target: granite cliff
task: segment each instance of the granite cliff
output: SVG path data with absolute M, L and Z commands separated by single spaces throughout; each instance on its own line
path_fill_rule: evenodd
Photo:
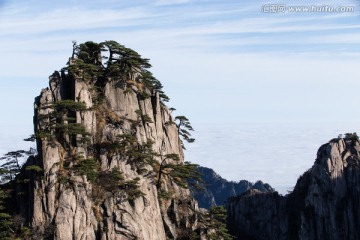
M 67 67 L 50 75 L 49 87 L 42 90 L 40 95 L 35 100 L 34 124 L 38 155 L 28 159 L 18 177 L 16 210 L 26 226 L 32 230 L 30 239 L 57 239 L 61 240 L 78 239 L 122 239 L 162 240 L 171 239 L 206 239 L 211 235 L 216 235 L 216 231 L 209 228 L 212 223 L 206 212 L 199 210 L 187 187 L 186 179 L 196 177 L 195 165 L 184 162 L 183 140 L 193 141 L 189 137 L 189 126 L 186 118 L 178 118 L 179 122 L 171 116 L 169 108 L 164 104 L 168 99 L 162 90 L 161 83 L 155 79 L 148 70 L 150 64 L 136 52 L 113 41 L 107 41 L 100 44 L 89 42 L 78 45 L 74 44 L 74 50 Z
M 203 191 L 198 191 L 195 189 L 191 188 L 194 198 L 198 201 L 199 207 L 209 209 L 214 206 L 225 205 L 229 197 L 239 195 L 251 189 L 256 189 L 262 192 L 273 192 L 274 190 L 269 184 L 259 181 L 252 183 L 246 180 L 240 180 L 239 182 L 229 181 L 223 178 L 213 170 L 209 168 L 199 166 L 198 170 L 201 175 L 201 178 L 203 182 Z
M 360 143 L 356 134 L 348 134 L 343 138 L 334 139 L 320 147 L 314 165 L 299 178 L 293 192 L 281 197 L 277 192 L 265 193 L 255 190 L 251 190 L 239 196 L 231 198 L 227 206 L 228 214 L 228 224 L 230 232 L 239 239 L 327 239 L 331 240 L 344 239 L 360 239 L 360 192 Z

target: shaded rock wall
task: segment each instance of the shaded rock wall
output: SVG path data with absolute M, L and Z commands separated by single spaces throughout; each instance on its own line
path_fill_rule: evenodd
M 347 138 L 343 139 L 334 139 L 319 148 L 314 166 L 303 174 L 298 181 L 293 192 L 284 197 L 274 193 L 263 193 L 255 191 L 250 191 L 240 196 L 231 198 L 227 207 L 228 211 L 228 223 L 231 233 L 235 235 L 240 239 L 334 239 L 359 239 L 360 235 L 359 223 L 360 219 L 360 149 L 360 142 L 355 138 Z

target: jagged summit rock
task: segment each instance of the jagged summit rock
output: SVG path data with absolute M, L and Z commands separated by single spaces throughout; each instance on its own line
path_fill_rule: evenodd
M 201 167 L 201 165 L 198 169 L 202 177 L 203 183 L 203 191 L 196 191 L 196 189 L 192 189 L 193 196 L 197 201 L 199 203 L 199 207 L 209 209 L 213 206 L 225 205 L 229 197 L 235 196 L 243 193 L 251 189 L 257 189 L 263 192 L 272 192 L 275 190 L 268 184 L 264 183 L 261 181 L 257 181 L 256 183 L 252 183 L 246 180 L 240 180 L 239 182 L 229 181 L 223 178 L 213 170 L 211 168 Z
M 357 137 L 348 136 L 334 139 L 320 147 L 313 167 L 303 174 L 298 180 L 293 192 L 283 197 L 275 193 L 263 193 L 251 190 L 240 196 L 230 198 L 228 208 L 228 224 L 231 232 L 239 239 L 336 239 L 360 239 L 360 154 L 360 143 Z
M 89 42 L 80 45 L 74 44 L 74 52 L 69 61 L 68 66 L 50 76 L 48 88 L 42 90 L 40 96 L 36 97 L 34 123 L 37 142 L 38 155 L 28 160 L 25 166 L 37 166 L 23 170 L 20 177 L 21 183 L 17 188 L 18 195 L 17 199 L 20 214 L 30 225 L 33 231 L 33 235 L 40 239 L 46 238 L 63 240 L 76 239 L 130 239 L 153 240 L 203 238 L 208 228 L 203 216 L 189 190 L 183 187 L 186 182 L 186 174 L 193 178 L 193 166 L 185 163 L 179 129 L 165 103 L 169 98 L 163 93 L 161 83 L 147 70 L 150 66 L 149 62 L 134 51 L 111 40 L 100 44 Z M 107 52 L 106 57 L 102 57 L 103 50 Z

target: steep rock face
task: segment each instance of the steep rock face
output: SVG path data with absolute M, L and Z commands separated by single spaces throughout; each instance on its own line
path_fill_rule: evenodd
M 230 232 L 239 239 L 284 239 L 287 229 L 287 225 L 285 211 L 285 204 L 281 197 L 276 192 L 272 193 L 265 193 L 253 189 L 237 197 L 230 197 L 228 209 L 228 223 Z
M 160 100 L 158 93 L 145 89 L 141 90 L 134 84 L 125 89 L 119 86 L 119 80 L 108 79 L 104 85 L 99 87 L 95 82 L 55 72 L 50 78 L 50 87 L 42 90 L 40 96 L 35 99 L 35 132 L 41 135 L 37 141 L 38 155 L 33 164 L 43 168 L 43 176 L 39 178 L 32 178 L 32 184 L 27 195 L 29 204 L 27 209 L 21 209 L 22 213 L 31 223 L 32 228 L 37 230 L 43 237 L 47 234 L 54 239 L 121 239 L 164 240 L 169 238 L 178 239 L 199 228 L 196 201 L 192 199 L 189 191 L 178 186 L 165 175 L 161 180 L 161 189 L 155 185 L 156 175 L 147 164 L 144 168 L 150 173 L 146 175 L 136 166 L 121 155 L 114 153 L 110 154 L 101 144 L 117 142 L 118 136 L 127 135 L 135 136 L 136 142 L 145 143 L 149 140 L 153 141 L 152 150 L 162 154 L 177 154 L 181 159 L 174 164 L 182 164 L 184 160 L 177 127 L 172 123 L 172 118 L 168 109 Z M 100 166 L 100 171 L 107 172 L 118 169 L 126 180 L 136 180 L 142 195 L 131 199 L 124 193 L 116 194 L 97 187 L 83 174 L 76 174 L 65 169 L 65 162 L 76 169 L 76 165 L 68 160 L 78 156 L 87 159 L 96 158 Z M 88 136 L 84 140 L 84 133 L 66 134 L 57 137 L 49 136 L 58 130 L 58 126 L 49 133 L 49 126 L 60 116 L 58 111 L 54 117 L 54 105 L 65 100 L 86 104 L 86 109 L 72 111 L 71 117 L 75 119 L 76 127 L 83 126 Z M 162 199 L 157 195 L 160 190 L 172 193 L 170 198 Z M 141 93 L 147 92 L 148 97 L 142 97 Z M 147 116 L 146 122 L 142 117 Z
M 268 184 L 264 183 L 261 181 L 257 181 L 255 184 L 245 180 L 242 180 L 238 182 L 228 181 L 222 177 L 210 168 L 203 167 L 199 167 L 198 169 L 202 176 L 203 184 L 204 189 L 201 191 L 192 190 L 194 198 L 198 201 L 199 207 L 209 209 L 213 206 L 225 205 L 228 198 L 234 196 L 239 195 L 251 189 L 256 189 L 262 192 L 272 192 L 275 190 Z
M 240 239 L 355 239 L 359 239 L 360 235 L 359 223 L 360 219 L 360 149 L 359 139 L 349 137 L 344 139 L 335 139 L 320 147 L 317 154 L 317 158 L 313 166 L 299 178 L 293 192 L 283 197 L 275 193 L 263 193 L 251 191 L 237 197 L 230 198 L 228 206 L 228 224 L 231 232 Z

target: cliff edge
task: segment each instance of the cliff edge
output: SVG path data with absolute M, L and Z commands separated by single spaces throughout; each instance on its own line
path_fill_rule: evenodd
M 293 192 L 283 197 L 275 193 L 263 193 L 253 190 L 247 192 L 239 196 L 231 198 L 227 207 L 228 213 L 228 225 L 231 233 L 239 239 L 325 239 L 333 240 L 342 239 L 360 239 L 360 231 L 358 227 L 360 222 L 360 143 L 356 134 L 347 134 L 345 138 L 334 139 L 320 147 L 314 165 L 299 178 Z
M 49 87 L 42 90 L 40 95 L 35 100 L 34 124 L 38 155 L 29 159 L 18 178 L 17 198 L 20 215 L 28 222 L 32 230 L 32 239 L 118 239 L 125 240 L 129 239 L 155 240 L 204 238 L 208 229 L 203 215 L 187 188 L 186 179 L 196 177 L 195 165 L 184 163 L 183 140 L 189 140 L 189 134 L 183 132 L 187 126 L 186 118 L 174 119 L 165 103 L 168 99 L 162 90 L 162 84 L 147 70 L 151 65 L 136 52 L 113 41 L 107 41 L 102 43 L 87 42 L 79 45 L 74 44 L 74 50 L 67 67 L 50 75 Z

